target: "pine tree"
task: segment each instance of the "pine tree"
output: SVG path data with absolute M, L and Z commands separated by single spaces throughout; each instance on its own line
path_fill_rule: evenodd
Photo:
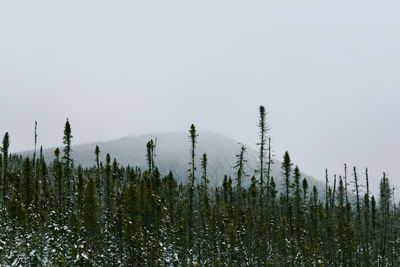
M 96 182 L 98 196 L 99 200 L 102 200 L 102 194 L 101 189 L 103 184 L 100 175 L 100 161 L 99 156 L 101 151 L 100 150 L 98 146 L 97 144 L 94 153 L 95 153 L 96 171 L 96 178 L 95 182 Z
M 3 205 L 5 205 L 7 200 L 8 188 L 8 178 L 9 180 L 8 173 L 8 152 L 10 140 L 9 142 L 9 136 L 8 132 L 6 132 L 3 138 L 2 147 L 3 159 L 2 182 L 2 186 L 3 190 L 2 191 L 3 201 Z
M 370 247 L 370 230 L 371 232 L 370 225 L 370 210 L 369 189 L 369 185 L 368 168 L 366 168 L 366 174 L 365 172 L 366 178 L 366 183 L 367 191 L 364 196 L 364 232 L 363 230 L 364 236 L 364 256 L 363 254 L 364 261 L 363 265 L 369 267 L 371 262 Z
M 282 163 L 282 168 L 284 176 L 285 200 L 284 200 L 286 208 L 286 218 L 291 218 L 291 212 L 290 193 L 290 189 L 291 185 L 290 180 L 292 169 L 292 163 L 288 152 L 286 151 L 284 155 L 284 159 Z
M 152 139 L 147 143 L 146 148 L 147 146 L 146 158 L 148 165 L 148 170 L 150 174 L 151 177 L 154 172 L 155 164 L 154 162 L 155 158 L 155 143 Z
M 347 164 L 344 164 L 344 177 L 345 189 L 346 205 L 350 204 L 349 203 L 348 196 L 347 184 L 348 186 L 347 177 Z
M 83 215 L 83 223 L 85 230 L 86 235 L 89 246 L 93 249 L 95 245 L 98 238 L 99 230 L 99 207 L 98 202 L 96 196 L 96 187 L 94 179 L 90 178 L 86 187 L 84 197 L 84 201 L 82 213 Z
M 357 242 L 358 244 L 361 240 L 361 230 L 360 232 L 361 225 L 361 212 L 360 197 L 359 190 L 358 175 L 356 169 L 356 167 L 353 167 L 353 172 L 355 189 L 356 193 L 356 225 L 360 226 L 360 227 L 356 227 L 356 234 Z M 358 246 L 357 251 L 357 265 L 360 265 L 360 249 Z
M 383 177 L 380 183 L 380 214 L 381 220 L 380 225 L 381 223 L 380 240 L 380 255 L 382 259 L 379 263 L 379 266 L 386 266 L 389 262 L 388 257 L 388 253 L 390 234 L 390 207 L 391 195 L 390 197 L 391 192 L 389 182 L 387 176 L 386 178 L 386 173 L 383 173 Z
M 175 204 L 176 206 L 177 185 L 173 176 L 172 172 L 171 170 L 166 178 L 167 186 L 167 197 L 168 201 L 167 202 L 169 205 L 168 210 L 169 214 L 169 218 L 171 222 L 171 224 L 174 224 L 175 222 Z
M 205 217 L 203 221 L 203 225 L 205 225 L 205 223 L 208 219 L 210 208 L 209 204 L 208 187 L 209 182 L 207 174 L 207 161 L 208 163 L 207 155 L 208 154 L 204 153 L 201 159 L 201 165 L 203 173 L 202 178 L 203 182 L 202 189 L 203 209 L 203 211 L 205 215 Z
M 77 198 L 76 200 L 77 204 L 77 208 L 82 207 L 84 204 L 85 185 L 85 184 L 82 166 L 79 165 L 77 169 L 77 191 Z
M 36 175 L 36 154 L 37 138 L 37 123 L 35 120 L 34 135 L 34 144 L 33 161 L 33 171 L 35 177 Z
M 244 157 L 245 151 L 246 153 L 246 148 L 245 146 L 241 144 L 240 153 L 236 155 L 236 157 L 237 159 L 235 164 L 234 167 L 237 171 L 237 175 L 236 188 L 237 192 L 241 193 L 240 192 L 242 187 L 242 178 L 246 177 L 246 174 L 244 168 L 244 164 L 248 162 L 247 161 Z
M 297 165 L 294 170 L 294 200 L 295 212 L 294 214 L 296 222 L 296 229 L 297 241 L 299 242 L 302 226 L 302 213 L 301 206 L 302 199 L 300 186 L 300 182 L 301 174 L 299 169 Z
M 59 218 L 62 219 L 62 218 L 64 214 L 64 206 L 65 202 L 64 195 L 64 187 L 63 170 L 62 163 L 61 163 L 59 158 L 60 154 L 60 152 L 58 148 L 56 148 L 54 152 L 55 158 L 53 162 L 52 169 L 55 180 L 57 196 L 58 206 L 58 210 L 61 215 Z
M 50 205 L 49 206 L 50 190 L 50 184 L 48 178 L 48 168 L 45 160 L 44 159 L 42 145 L 40 148 L 40 154 L 39 159 L 40 169 L 41 185 L 42 205 L 43 209 L 46 210 Z
M 32 201 L 34 193 L 33 186 L 33 174 L 31 162 L 28 157 L 27 157 L 24 162 L 23 173 L 23 180 L 22 184 L 23 192 L 23 196 L 25 207 L 29 207 Z
M 271 137 L 269 137 L 268 140 L 268 153 L 267 170 L 267 190 L 267 207 L 268 209 L 269 199 L 269 194 L 270 190 L 269 190 L 271 175 L 271 170 L 273 162 L 272 153 L 271 141 Z
M 72 150 L 71 144 L 73 136 L 72 135 L 70 123 L 68 119 L 66 120 L 64 131 L 63 142 L 64 146 L 63 151 L 64 154 L 62 158 L 63 159 L 64 173 L 64 177 L 66 184 L 66 191 L 68 198 L 69 198 L 72 187 L 73 184 L 71 184 L 72 174 L 73 164 L 73 160 L 71 156 Z M 68 199 L 66 204 L 69 206 L 69 199 Z
M 326 214 L 329 214 L 329 206 L 328 189 L 328 171 L 329 170 L 325 169 L 325 210 Z
M 105 179 L 104 183 L 105 187 L 104 201 L 105 205 L 106 216 L 109 217 L 111 212 L 112 206 L 112 196 L 113 192 L 112 191 L 112 176 L 111 169 L 112 171 L 111 164 L 111 157 L 109 153 L 107 153 L 106 158 L 105 174 L 104 179 Z
M 190 151 L 191 155 L 191 159 L 189 173 L 189 205 L 188 209 L 189 211 L 188 220 L 189 242 L 192 243 L 193 237 L 193 222 L 194 218 L 193 209 L 194 194 L 195 178 L 195 174 L 196 170 L 195 161 L 196 152 L 197 136 L 198 136 L 194 124 L 192 124 L 189 131 L 189 136 L 191 144 L 191 148 Z
M 260 141 L 257 145 L 259 146 L 259 164 L 260 166 L 258 171 L 260 176 L 259 181 L 261 188 L 264 184 L 264 179 L 265 169 L 264 165 L 265 157 L 266 136 L 269 130 L 269 129 L 266 124 L 266 116 L 265 107 L 260 105 L 259 110 L 259 121 L 258 125 L 259 129 L 259 135 Z

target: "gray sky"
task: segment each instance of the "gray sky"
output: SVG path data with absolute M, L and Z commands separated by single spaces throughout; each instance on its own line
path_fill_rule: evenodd
M 400 128 L 400 76 L 400 1 L 232 1 L 74 1 L 23 1 L 1 0 L 0 5 L 0 86 L 1 98 L 0 135 L 9 130 L 11 138 L 11 150 L 15 152 L 33 148 L 33 121 L 39 121 L 39 143 L 46 147 L 60 145 L 65 118 L 70 118 L 75 142 L 104 141 L 124 136 L 163 131 L 186 131 L 193 121 L 199 130 L 222 133 L 253 146 L 257 140 L 257 126 L 258 104 L 266 105 L 276 157 L 280 159 L 285 150 L 289 150 L 293 159 L 303 171 L 321 179 L 326 168 L 339 173 L 344 162 L 362 168 L 369 166 L 373 182 L 376 186 L 383 170 L 387 172 L 392 182 L 400 188 L 400 173 L 398 159 Z

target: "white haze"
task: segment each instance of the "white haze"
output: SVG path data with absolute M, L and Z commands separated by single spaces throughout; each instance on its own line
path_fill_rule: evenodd
M 342 172 L 343 163 L 357 166 L 362 174 L 364 167 L 370 166 L 371 179 L 376 191 L 381 173 L 386 170 L 393 184 L 400 187 L 400 173 L 397 154 L 400 149 L 400 105 L 400 52 L 400 2 L 396 1 L 166 1 L 52 1 L 23 1 L 1 0 L 0 5 L 0 134 L 10 132 L 12 152 L 33 149 L 33 121 L 38 120 L 39 143 L 45 147 L 60 146 L 65 119 L 70 117 L 75 143 L 110 140 L 124 136 L 144 134 L 151 132 L 186 131 L 193 121 L 200 130 L 222 133 L 254 147 L 257 140 L 257 120 L 258 104 L 266 105 L 276 157 L 280 159 L 285 150 L 289 150 L 293 159 L 303 171 L 323 180 L 324 168 L 329 168 L 331 174 Z

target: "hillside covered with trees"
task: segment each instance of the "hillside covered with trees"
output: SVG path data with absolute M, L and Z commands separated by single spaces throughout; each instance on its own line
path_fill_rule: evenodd
M 246 146 L 238 146 L 233 174 L 222 177 L 222 186 L 210 184 L 208 152 L 198 153 L 198 133 L 194 124 L 190 126 L 187 139 L 189 146 L 186 175 L 171 173 L 162 176 L 157 165 L 157 143 L 152 138 L 143 149 L 147 167 L 139 167 L 121 164 L 110 154 L 103 155 L 101 146 L 93 146 L 93 166 L 81 166 L 75 163 L 72 154 L 72 144 L 73 138 L 70 121 L 66 120 L 63 138 L 63 147 L 54 150 L 51 162 L 45 160 L 42 148 L 36 153 L 37 139 L 35 122 L 34 154 L 27 157 L 9 153 L 10 137 L 6 132 L 1 145 L 0 168 L 0 266 L 25 266 L 400 266 L 400 210 L 394 199 L 394 191 L 385 173 L 380 178 L 380 194 L 374 197 L 369 190 L 368 169 L 358 170 L 344 164 L 343 174 L 331 175 L 326 170 L 326 182 L 324 190 L 319 190 L 304 177 L 287 152 L 282 157 L 280 178 L 274 176 L 272 170 L 273 162 L 271 140 L 264 106 L 259 107 L 259 121 L 258 164 L 255 171 L 247 167 Z M 197 167 L 198 159 L 202 163 Z

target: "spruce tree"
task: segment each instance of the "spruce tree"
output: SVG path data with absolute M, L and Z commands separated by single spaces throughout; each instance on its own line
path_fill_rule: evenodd
M 35 177 L 36 175 L 36 154 L 37 138 L 37 123 L 35 120 L 34 135 L 34 144 L 33 161 L 33 171 Z
M 191 155 L 191 159 L 189 173 L 189 204 L 188 211 L 189 209 L 188 222 L 189 238 L 189 242 L 192 243 L 193 235 L 193 222 L 194 218 L 193 209 L 194 191 L 195 181 L 195 174 L 196 170 L 195 161 L 196 152 L 197 136 L 198 136 L 194 124 L 192 124 L 189 131 L 189 135 L 191 146 L 190 151 Z
M 28 157 L 24 160 L 23 175 L 23 180 L 22 184 L 24 200 L 25 207 L 29 207 L 32 201 L 34 192 L 33 191 L 33 175 L 31 162 Z
M 236 155 L 236 159 L 237 159 L 235 164 L 234 167 L 236 169 L 237 173 L 236 189 L 239 194 L 242 187 L 242 179 L 246 176 L 244 168 L 244 164 L 248 162 L 247 161 L 244 156 L 245 152 L 246 152 L 246 148 L 245 146 L 241 144 L 241 146 L 239 154 Z
M 361 214 L 360 195 L 359 190 L 358 173 L 357 175 L 356 167 L 353 167 L 353 175 L 354 179 L 353 181 L 355 186 L 356 196 L 356 225 L 360 226 L 358 227 L 356 227 L 356 234 L 357 242 L 359 243 L 361 239 Z M 360 265 L 360 247 L 358 247 L 357 250 L 356 260 L 358 265 Z
M 104 181 L 105 188 L 104 199 L 106 215 L 108 217 L 110 216 L 112 201 L 112 193 L 113 195 L 112 188 L 112 181 L 111 164 L 111 157 L 109 153 L 107 153 L 106 157 L 106 161 Z
M 2 145 L 3 160 L 2 181 L 3 192 L 2 193 L 3 201 L 3 205 L 7 204 L 6 203 L 8 191 L 8 179 L 9 181 L 8 174 L 8 151 L 10 142 L 9 140 L 9 136 L 8 132 L 6 132 L 3 138 Z
M 272 156 L 271 138 L 270 136 L 268 139 L 268 153 L 267 170 L 267 174 L 266 172 L 267 177 L 267 203 L 269 203 L 269 192 L 270 190 L 268 188 L 270 186 L 271 172 L 273 170 L 271 170 L 273 162 L 274 162 Z M 268 204 L 267 205 L 268 207 Z
M 83 208 L 82 212 L 83 216 L 83 224 L 85 228 L 85 232 L 89 246 L 93 249 L 99 234 L 99 207 L 98 202 L 96 196 L 96 187 L 94 179 L 90 178 L 87 185 L 85 190 Z
M 302 226 L 302 212 L 301 208 L 302 204 L 302 198 L 301 193 L 300 182 L 301 174 L 299 169 L 297 165 L 294 170 L 294 196 L 295 214 L 294 214 L 296 222 L 296 231 L 298 242 L 300 238 L 300 234 Z
M 203 173 L 202 176 L 203 185 L 202 186 L 202 197 L 201 195 L 203 202 L 203 212 L 205 217 L 203 221 L 203 225 L 205 225 L 205 224 L 208 219 L 210 208 L 209 204 L 208 187 L 209 182 L 207 174 L 207 166 L 208 160 L 207 155 L 208 154 L 204 153 L 201 159 L 201 165 Z
M 150 174 L 151 177 L 154 172 L 155 164 L 154 162 L 155 158 L 155 142 L 151 139 L 146 145 L 147 150 L 146 151 L 146 158 L 148 165 L 148 170 Z
M 380 211 L 380 222 L 381 226 L 380 237 L 380 251 L 381 261 L 379 262 L 379 266 L 385 266 L 389 264 L 388 255 L 389 251 L 390 231 L 390 218 L 391 212 L 390 214 L 391 191 L 388 179 L 385 172 L 383 176 L 380 183 L 380 197 L 379 201 Z
M 365 177 L 366 175 L 366 187 L 367 191 L 364 196 L 364 232 L 363 230 L 364 238 L 364 256 L 363 254 L 364 261 L 364 265 L 368 267 L 369 266 L 371 265 L 370 244 L 370 231 L 371 233 L 370 224 L 370 208 L 369 189 L 369 185 L 368 168 L 366 168 Z
M 60 156 L 60 152 L 58 148 L 56 148 L 54 152 L 55 158 L 53 162 L 52 169 L 53 174 L 56 186 L 56 191 L 58 206 L 58 210 L 61 215 L 59 218 L 61 219 L 63 217 L 64 213 L 64 206 L 65 202 L 64 195 L 64 188 L 63 169 L 62 164 L 59 157 Z
M 286 151 L 284 155 L 284 159 L 282 163 L 282 168 L 284 176 L 284 182 L 285 198 L 284 203 L 285 201 L 286 211 L 286 217 L 290 219 L 291 213 L 290 193 L 290 189 L 291 185 L 290 180 L 292 169 L 292 164 L 288 151 Z
M 96 172 L 96 178 L 95 180 L 97 188 L 97 192 L 100 202 L 102 199 L 102 193 L 101 191 L 103 183 L 102 182 L 100 175 L 100 161 L 99 156 L 101 151 L 100 150 L 98 145 L 96 145 L 94 153 L 95 153 Z
M 348 186 L 347 177 L 347 164 L 344 164 L 344 181 L 345 191 L 346 205 L 349 204 L 348 195 L 347 184 Z
M 266 135 L 267 135 L 269 130 L 270 130 L 266 123 L 266 114 L 265 107 L 261 105 L 259 108 L 259 120 L 258 124 L 259 130 L 259 136 L 260 140 L 257 144 L 259 147 L 259 167 L 258 171 L 260 176 L 259 181 L 260 186 L 262 187 L 264 186 L 265 167 L 265 161 L 266 141 Z
M 63 160 L 64 172 L 64 177 L 66 184 L 66 191 L 68 198 L 69 198 L 72 187 L 73 183 L 71 183 L 72 177 L 73 163 L 72 154 L 71 156 L 72 151 L 72 147 L 71 144 L 73 136 L 72 137 L 71 126 L 69 120 L 67 119 L 65 124 L 63 140 L 64 147 L 63 149 L 63 153 L 64 153 L 62 158 Z M 67 203 L 68 207 L 69 203 Z

